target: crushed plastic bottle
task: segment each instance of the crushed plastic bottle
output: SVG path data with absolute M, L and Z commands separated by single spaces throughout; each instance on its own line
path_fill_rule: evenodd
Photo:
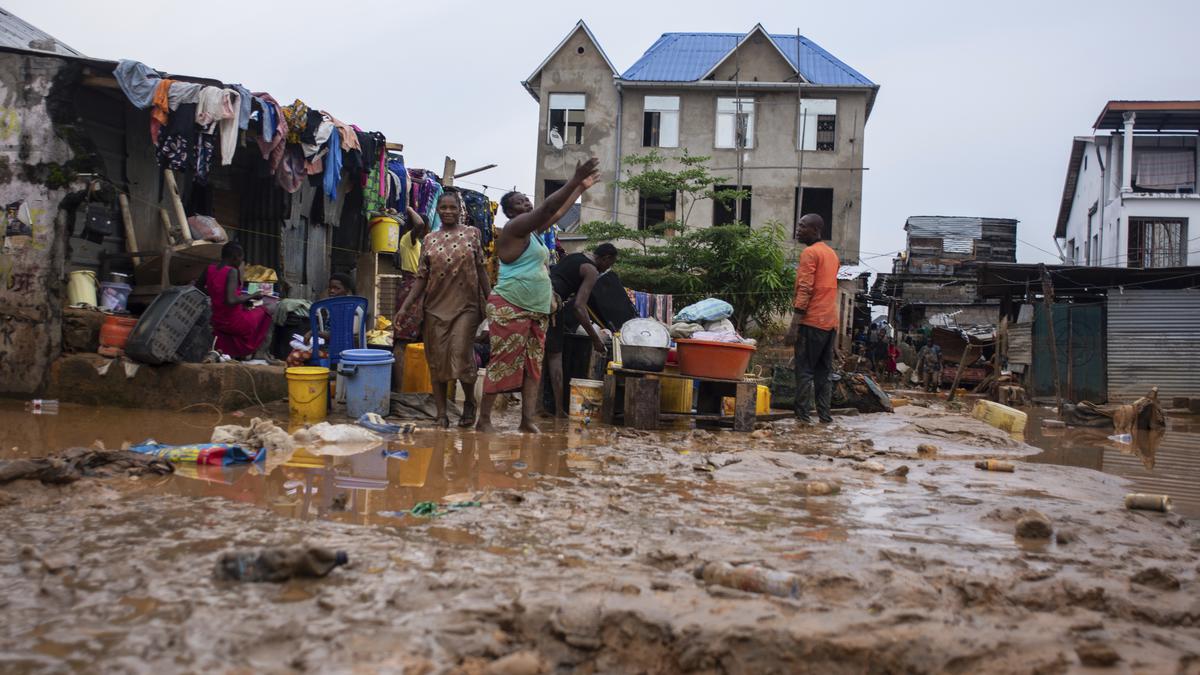
M 695 577 L 709 583 L 744 591 L 793 598 L 799 597 L 801 583 L 799 577 L 793 574 L 751 565 L 736 566 L 723 562 L 707 562 L 697 567 L 694 572 Z
M 1015 472 L 1015 465 L 1010 462 L 994 459 L 986 459 L 988 460 L 976 461 L 975 464 L 976 468 L 987 471 L 1002 472 Z
M 348 553 L 317 547 L 302 548 L 281 548 L 250 551 L 235 551 L 224 553 L 218 558 L 214 572 L 216 579 L 231 581 L 258 581 L 281 582 L 296 577 L 320 578 L 325 576 L 335 568 L 348 563 Z
M 51 399 L 34 399 L 25 403 L 25 410 L 33 414 L 40 414 L 57 415 L 59 411 L 59 401 Z

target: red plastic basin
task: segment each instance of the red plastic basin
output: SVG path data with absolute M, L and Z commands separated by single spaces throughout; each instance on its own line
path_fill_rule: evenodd
M 747 370 L 752 356 L 757 348 L 752 345 L 685 339 L 679 339 L 677 343 L 679 370 L 682 375 L 693 377 L 734 380 L 741 380 Z

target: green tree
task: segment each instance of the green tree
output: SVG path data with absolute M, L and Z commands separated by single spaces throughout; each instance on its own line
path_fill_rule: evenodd
M 639 229 L 605 221 L 588 222 L 580 228 L 592 247 L 602 242 L 630 242 L 637 247 L 624 249 L 615 268 L 626 286 L 652 292 L 675 295 L 677 307 L 708 297 L 718 297 L 731 303 L 735 311 L 731 321 L 744 333 L 753 322 L 765 330 L 776 315 L 787 309 L 795 273 L 787 260 L 784 228 L 776 222 L 755 230 L 739 223 L 721 224 L 708 229 L 688 230 L 687 221 L 698 202 L 709 200 L 726 202 L 748 196 L 748 192 L 716 188 L 728 180 L 711 175 L 706 165 L 710 158 L 683 153 L 677 160 L 683 167 L 677 172 L 662 168 L 667 160 L 655 150 L 646 154 L 626 157 L 624 161 L 632 168 L 626 179 L 616 184 L 625 193 L 664 199 L 677 194 L 687 205 L 677 211 L 677 220 Z

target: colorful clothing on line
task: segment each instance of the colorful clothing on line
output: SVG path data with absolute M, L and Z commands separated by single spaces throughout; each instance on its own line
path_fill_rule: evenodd
M 169 94 L 170 88 L 174 81 L 167 79 L 161 79 L 156 88 L 153 97 L 151 112 L 150 132 L 152 143 L 158 145 L 160 130 L 168 121 L 170 113 Z
M 490 337 L 490 356 L 483 388 L 484 393 L 493 394 L 521 391 L 527 377 L 537 384 L 541 379 L 548 315 L 523 309 L 509 302 L 494 292 L 489 299 L 486 312 Z

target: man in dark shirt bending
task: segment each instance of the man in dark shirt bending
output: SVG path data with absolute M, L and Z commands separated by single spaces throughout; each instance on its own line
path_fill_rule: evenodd
M 578 326 L 582 325 L 591 339 L 594 351 L 606 354 L 607 348 L 588 315 L 588 303 L 593 288 L 600 275 L 610 269 L 617 259 L 618 250 L 612 243 L 602 243 L 591 253 L 574 253 L 566 256 L 551 268 L 550 274 L 553 290 L 560 303 L 560 308 L 547 335 L 546 345 L 547 361 L 555 402 L 555 412 L 558 417 L 566 417 L 566 412 L 563 407 L 563 350 L 565 335 L 574 332 Z

